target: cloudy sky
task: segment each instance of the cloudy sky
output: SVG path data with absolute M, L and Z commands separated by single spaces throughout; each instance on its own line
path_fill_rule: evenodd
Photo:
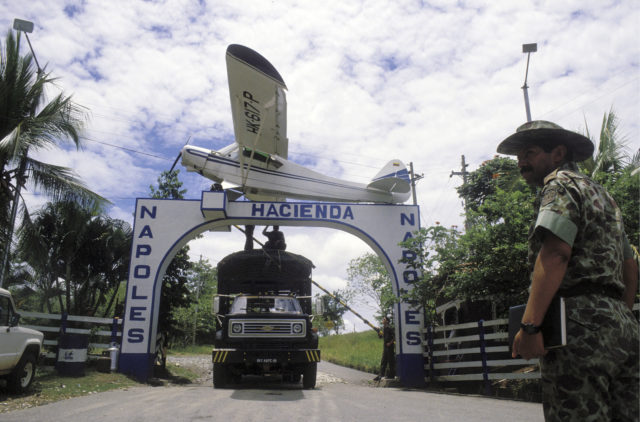
M 35 23 L 30 39 L 39 62 L 58 79 L 57 86 L 89 110 L 90 119 L 85 132 L 83 150 L 52 150 L 37 152 L 38 158 L 73 168 L 90 188 L 114 202 L 109 215 L 131 222 L 136 198 L 145 197 L 161 172 L 168 169 L 184 143 L 217 149 L 234 141 L 224 52 L 229 44 L 243 44 L 261 53 L 277 68 L 287 84 L 289 159 L 314 169 L 365 184 L 391 157 L 413 163 L 416 173 L 425 175 L 416 188 L 422 225 L 462 225 L 462 206 L 455 190 L 462 178 L 450 174 L 460 169 L 463 154 L 471 172 L 495 154 L 496 145 L 526 119 L 522 88 L 527 64 L 521 44 L 537 42 L 539 50 L 531 55 L 528 81 L 532 118 L 550 120 L 572 130 L 597 132 L 604 113 L 613 107 L 620 119 L 620 128 L 634 150 L 640 145 L 640 3 L 636 1 L 575 0 L 557 1 L 382 1 L 182 0 L 152 1 L 0 0 L 0 29 L 9 30 L 15 17 Z M 348 262 L 370 250 L 363 242 L 347 234 L 326 229 L 286 228 L 288 250 L 306 255 L 316 264 L 314 279 L 331 289 L 344 287 Z M 206 257 L 214 264 L 227 253 L 241 249 L 244 236 L 236 232 L 212 234 L 190 244 L 193 257 Z M 180 175 L 189 198 L 198 198 L 211 182 L 182 170 Z M 47 199 L 34 192 L 24 194 L 31 208 L 37 208 Z M 356 320 L 347 315 L 350 330 Z

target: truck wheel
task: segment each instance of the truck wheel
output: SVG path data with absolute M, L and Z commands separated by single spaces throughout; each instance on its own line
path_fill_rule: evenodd
M 31 353 L 24 355 L 9 377 L 8 382 L 8 386 L 10 390 L 16 393 L 22 393 L 26 391 L 33 381 L 35 377 L 36 367 L 36 357 Z
M 303 389 L 312 389 L 316 386 L 317 363 L 309 363 L 305 368 L 303 374 Z
M 222 364 L 214 363 L 213 366 L 213 387 L 223 389 L 221 388 L 226 388 L 228 381 L 228 370 L 226 366 Z

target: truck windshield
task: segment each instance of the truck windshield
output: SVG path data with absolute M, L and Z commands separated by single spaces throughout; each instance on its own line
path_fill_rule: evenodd
M 235 314 L 252 313 L 301 313 L 301 309 L 299 303 L 295 298 L 287 297 L 262 297 L 240 296 L 234 300 L 231 309 L 231 313 Z

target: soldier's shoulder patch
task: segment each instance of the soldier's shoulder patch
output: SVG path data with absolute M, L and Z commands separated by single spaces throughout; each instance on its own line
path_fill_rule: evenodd
M 552 186 L 545 189 L 541 200 L 541 206 L 543 207 L 548 205 L 555 201 L 561 188 L 556 186 Z

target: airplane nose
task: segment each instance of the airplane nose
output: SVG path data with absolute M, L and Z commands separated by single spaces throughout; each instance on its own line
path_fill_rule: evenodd
M 208 153 L 200 150 L 199 148 L 190 146 L 184 146 L 181 152 L 182 160 L 182 165 L 189 171 L 196 171 L 201 170 L 204 166 L 206 162 L 206 157 Z

